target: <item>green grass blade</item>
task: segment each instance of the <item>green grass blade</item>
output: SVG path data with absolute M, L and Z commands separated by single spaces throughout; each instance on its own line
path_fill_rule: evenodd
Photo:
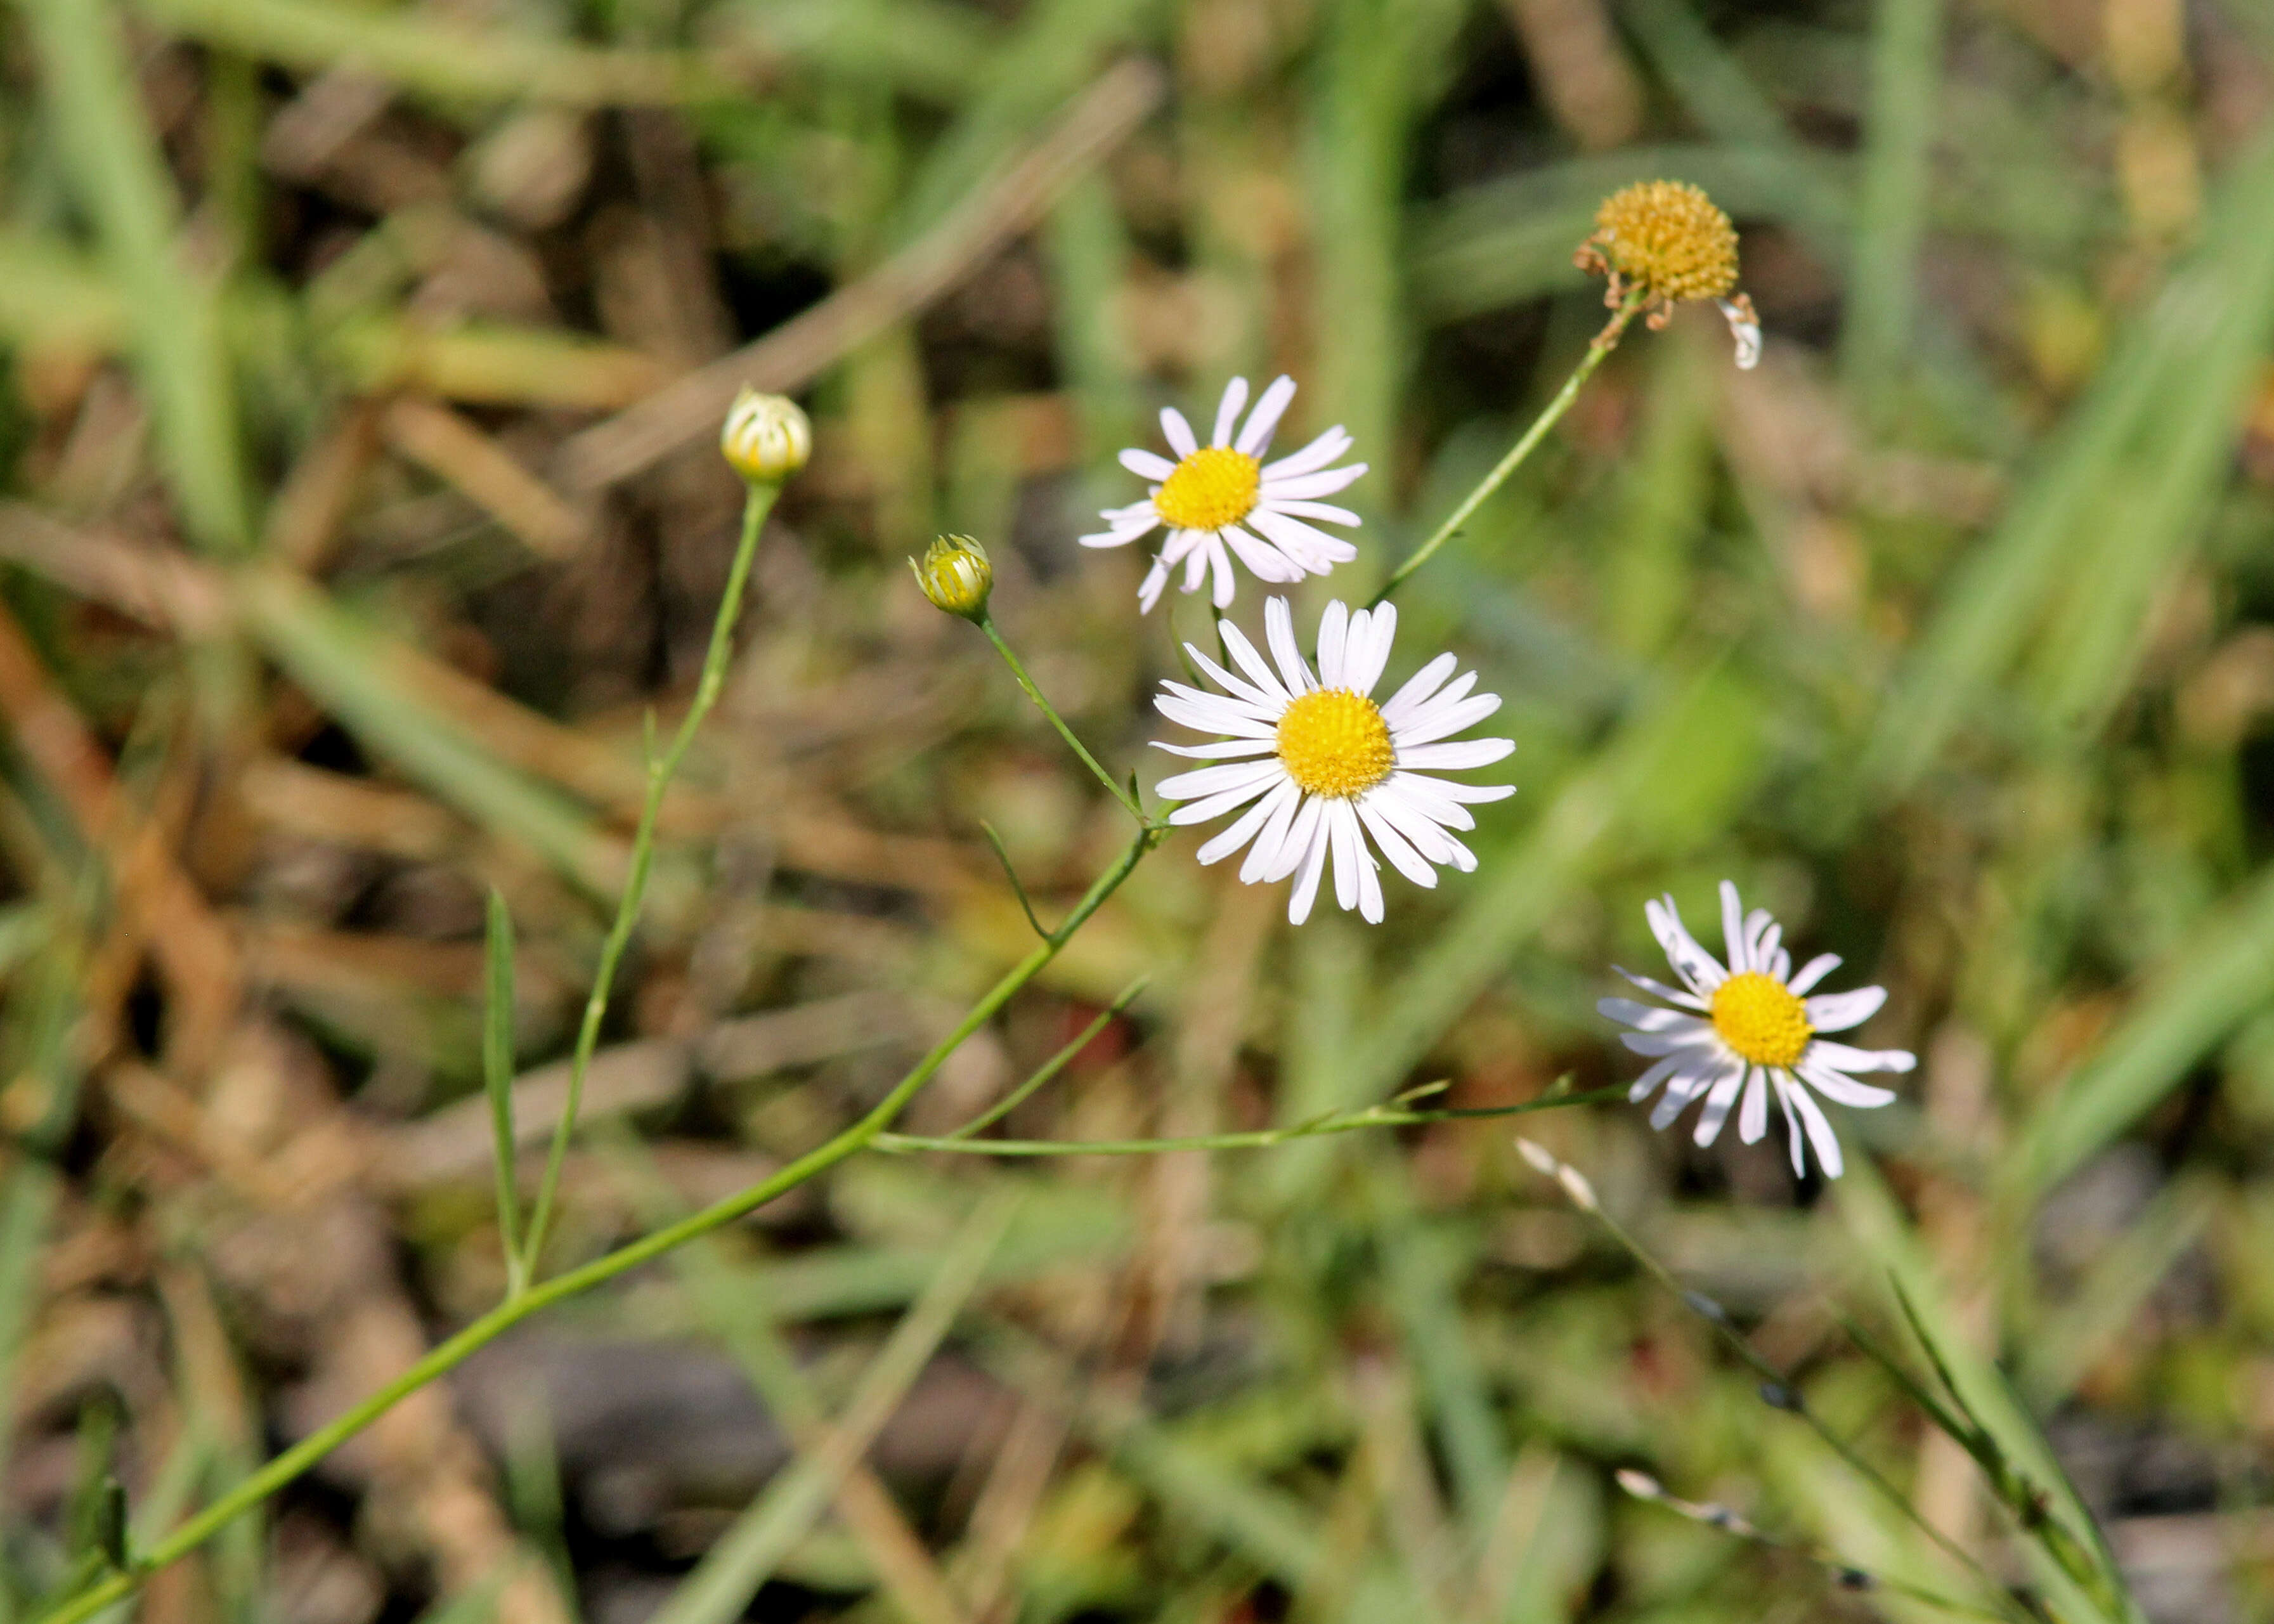
M 205 548 L 234 552 L 249 545 L 251 531 L 240 463 L 237 402 L 222 342 L 216 289 L 187 264 L 176 233 L 180 208 L 110 6 L 101 0 L 30 0 L 25 6 L 49 102 L 77 189 L 98 228 L 104 259 L 134 326 L 137 368 L 154 420 L 163 462 L 189 532 Z
M 239 577 L 238 607 L 265 650 L 367 748 L 496 834 L 519 841 L 597 896 L 613 896 L 622 878 L 622 861 L 569 802 L 500 763 L 429 707 L 388 680 L 380 635 L 317 590 L 281 572 L 255 570 Z
M 1863 400 L 1886 400 L 1888 386 L 1908 370 L 1916 313 L 1916 265 L 1924 233 L 1942 45 L 1942 0 L 1877 0 L 1872 33 L 1870 102 L 1846 300 L 1842 360 L 1851 389 Z
M 2073 553 L 2079 535 L 2102 535 L 2109 545 L 2169 549 L 2183 537 L 2202 480 L 2216 474 L 2218 461 L 2202 448 L 2233 426 L 2233 400 L 2222 392 L 2239 361 L 2229 349 L 2241 342 L 2249 356 L 2263 352 L 2270 221 L 2274 221 L 2274 137 L 2262 137 L 2226 178 L 2202 249 L 2174 275 L 2124 335 L 2113 355 L 2012 498 L 1998 526 L 1955 568 L 1879 720 L 1864 763 L 1864 776 L 1898 793 L 1917 780 L 2039 624 L 2043 605 L 2067 571 L 2089 606 L 2093 593 L 2121 590 L 2125 604 L 2140 598 L 2135 583 L 2097 583 Z M 2142 539 L 2127 530 L 2091 528 L 2105 518 L 2112 478 L 2145 461 L 2141 478 L 2163 492 L 2144 512 L 2163 514 L 2164 533 Z M 2058 682 L 2054 697 L 2101 691 L 2097 675 Z M 2104 634 L 2095 639 L 2096 659 L 2111 640 Z M 2152 459 L 2157 445 L 2166 447 L 2161 464 Z
M 289 0 L 135 0 L 136 9 L 159 26 L 252 56 L 317 71 L 344 64 L 433 97 L 483 101 L 536 101 L 576 106 L 664 104 L 734 94 L 735 87 L 711 72 L 692 55 L 603 50 L 561 42 L 532 29 L 481 28 L 433 20 L 416 11 Z M 50 0 L 70 7 L 85 0 Z
M 516 1173 L 516 1158 L 512 1088 L 515 1075 L 516 941 L 511 915 L 501 893 L 493 886 L 486 903 L 485 1003 L 482 1050 L 484 1080 L 492 1117 L 498 1222 L 508 1267 L 509 1291 L 517 1292 L 523 1282 L 520 1246 L 521 1226 Z
M 2115 1139 L 2164 1099 L 2212 1047 L 2274 996 L 2274 867 L 2270 867 L 2196 929 L 2192 946 L 2160 973 L 2098 1049 L 2036 1113 L 2016 1144 L 2008 1162 L 2023 1199 L 2041 1195 Z
M 2216 1193 L 2206 1180 L 2184 1178 L 2162 1189 L 2094 1262 L 2067 1304 L 2036 1326 L 2023 1347 L 2016 1382 L 2022 1395 L 2039 1410 L 2050 1410 L 2070 1396 L 2094 1365 L 2115 1345 L 2175 1263 L 2201 1238 L 2216 1212 Z
M 785 1469 L 718 1540 L 686 1579 L 651 1616 L 651 1624 L 728 1624 L 739 1618 L 791 1546 L 809 1530 L 829 1503 L 847 1467 L 862 1455 L 924 1367 L 983 1276 L 986 1263 L 1008 1227 L 1019 1200 L 1015 1192 L 998 1192 L 983 1200 L 953 1240 L 927 1288 L 870 1365 L 826 1445 Z

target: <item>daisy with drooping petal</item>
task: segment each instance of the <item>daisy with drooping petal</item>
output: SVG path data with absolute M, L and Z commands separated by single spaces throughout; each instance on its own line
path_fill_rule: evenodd
M 1339 492 L 1367 470 L 1365 463 L 1329 468 L 1354 442 L 1337 425 L 1301 449 L 1267 465 L 1261 461 L 1297 386 L 1284 375 L 1269 386 L 1233 435 L 1249 390 L 1245 378 L 1232 378 L 1222 396 L 1210 444 L 1201 447 L 1186 418 L 1172 407 L 1160 414 L 1163 432 L 1177 461 L 1141 449 L 1124 449 L 1118 460 L 1132 472 L 1156 482 L 1145 501 L 1101 513 L 1109 529 L 1079 538 L 1088 547 L 1126 545 L 1165 525 L 1169 537 L 1140 588 L 1141 612 L 1150 612 L 1176 565 L 1186 568 L 1182 590 L 1190 594 L 1211 574 L 1215 607 L 1228 608 L 1236 592 L 1231 559 L 1235 556 L 1261 581 L 1289 583 L 1357 558 L 1352 543 L 1318 529 L 1314 520 L 1355 527 L 1359 515 L 1318 500 Z
M 1885 1106 L 1896 1097 L 1892 1091 L 1855 1080 L 1856 1073 L 1909 1071 L 1916 1057 L 1906 1050 L 1862 1050 L 1820 1036 L 1859 1026 L 1881 1007 L 1886 994 L 1879 986 L 1808 996 L 1811 989 L 1841 961 L 1834 954 L 1818 955 L 1794 974 L 1777 925 L 1765 909 L 1743 913 L 1736 885 L 1725 880 L 1720 887 L 1728 966 L 1725 968 L 1687 932 L 1670 896 L 1645 904 L 1646 919 L 1683 984 L 1677 989 L 1621 970 L 1632 983 L 1678 1009 L 1610 996 L 1598 1002 L 1601 1014 L 1637 1030 L 1621 1035 L 1630 1050 L 1658 1058 L 1630 1089 L 1630 1100 L 1639 1104 L 1663 1083 L 1667 1090 L 1650 1116 L 1653 1129 L 1662 1130 L 1700 1096 L 1706 1101 L 1693 1137 L 1699 1146 L 1712 1145 L 1733 1108 L 1739 1109 L 1739 1137 L 1750 1145 L 1765 1136 L 1767 1094 L 1773 1088 L 1788 1127 L 1790 1157 L 1796 1174 L 1804 1171 L 1803 1134 L 1826 1177 L 1838 1177 L 1843 1169 L 1841 1146 L 1811 1091 L 1858 1109 Z
M 1276 596 L 1266 603 L 1267 640 L 1276 668 L 1228 620 L 1218 626 L 1238 675 L 1188 643 L 1186 650 L 1224 694 L 1167 680 L 1156 705 L 1171 721 L 1224 738 L 1219 743 L 1158 746 L 1177 755 L 1222 763 L 1168 778 L 1159 793 L 1185 803 L 1170 815 L 1172 824 L 1202 823 L 1255 802 L 1197 853 L 1203 865 L 1249 847 L 1239 877 L 1251 884 L 1295 876 L 1288 919 L 1299 925 L 1308 915 L 1331 853 L 1337 904 L 1376 923 L 1384 916 L 1375 848 L 1413 883 L 1433 888 L 1438 864 L 1472 872 L 1478 860 L 1449 831 L 1475 827 L 1465 804 L 1495 801 L 1515 793 L 1510 786 L 1473 786 L 1430 775 L 1497 763 L 1516 748 L 1506 739 L 1450 741 L 1500 708 L 1497 695 L 1472 694 L 1475 672 L 1455 677 L 1456 656 L 1442 653 L 1382 704 L 1370 697 L 1388 660 L 1397 623 L 1393 605 L 1352 613 L 1340 601 L 1329 603 L 1319 629 L 1316 676 L 1298 650 L 1288 600 Z

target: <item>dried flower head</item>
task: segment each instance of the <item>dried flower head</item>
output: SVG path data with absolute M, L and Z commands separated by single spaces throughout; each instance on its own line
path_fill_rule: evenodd
M 1596 228 L 1574 256 L 1581 270 L 1608 277 L 1607 304 L 1617 307 L 1637 294 L 1649 327 L 1661 328 L 1677 302 L 1713 299 L 1731 326 L 1740 368 L 1749 368 L 1758 362 L 1760 347 L 1759 326 L 1748 297 L 1736 291 L 1738 269 L 1738 237 L 1728 215 L 1699 187 L 1684 182 L 1660 180 L 1633 184 L 1608 197 L 1597 212 Z
M 764 394 L 746 386 L 734 401 L 722 428 L 720 445 L 724 457 L 745 480 L 754 484 L 779 484 L 802 470 L 811 456 L 811 426 L 803 410 L 787 396 Z
M 921 562 L 911 559 L 911 568 L 924 596 L 937 609 L 976 621 L 984 614 L 992 583 L 991 564 L 983 546 L 974 538 L 943 535 L 933 541 Z

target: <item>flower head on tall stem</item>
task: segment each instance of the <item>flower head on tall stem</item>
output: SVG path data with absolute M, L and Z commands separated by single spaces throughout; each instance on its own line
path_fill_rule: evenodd
M 734 402 L 722 425 L 720 445 L 723 456 L 748 483 L 778 485 L 801 471 L 811 457 L 811 425 L 804 411 L 793 401 L 784 395 L 763 394 L 745 385 Z
M 1733 223 L 1702 189 L 1688 183 L 1658 180 L 1634 184 L 1613 194 L 1599 207 L 1594 229 L 1575 253 L 1581 270 L 1607 277 L 1606 304 L 1623 311 L 1631 297 L 1653 330 L 1662 328 L 1677 302 L 1713 300 L 1731 327 L 1742 370 L 1758 365 L 1761 345 L 1759 323 L 1748 297 L 1737 291 L 1738 240 Z
M 922 592 L 936 608 L 976 622 L 985 617 L 993 580 L 991 564 L 983 545 L 972 537 L 940 536 L 931 543 L 921 562 L 911 558 L 910 566 Z
M 1842 993 L 1807 996 L 1841 961 L 1836 955 L 1820 954 L 1794 973 L 1779 927 L 1765 909 L 1744 913 L 1735 884 L 1724 880 L 1721 889 L 1728 966 L 1701 947 L 1684 928 L 1671 896 L 1645 903 L 1645 916 L 1682 983 L 1679 989 L 1621 970 L 1630 981 L 1676 1008 L 1611 996 L 1599 1001 L 1600 1013 L 1635 1030 L 1621 1035 L 1630 1050 L 1657 1058 L 1630 1091 L 1638 1104 L 1664 1085 L 1650 1125 L 1661 1131 L 1701 1096 L 1706 1101 L 1693 1136 L 1699 1146 L 1712 1145 L 1733 1109 L 1738 1109 L 1740 1138 L 1751 1145 L 1766 1133 L 1768 1094 L 1773 1089 L 1787 1124 L 1795 1174 L 1804 1172 L 1803 1134 L 1826 1177 L 1839 1177 L 1844 1164 L 1836 1136 L 1811 1090 L 1849 1108 L 1873 1109 L 1893 1101 L 1893 1091 L 1855 1080 L 1857 1073 L 1909 1071 L 1916 1057 L 1906 1050 L 1861 1050 L 1821 1036 L 1860 1025 L 1885 1004 L 1885 989 L 1871 986 Z
M 1184 565 L 1183 591 L 1190 594 L 1212 575 L 1212 600 L 1217 609 L 1228 608 L 1235 598 L 1234 556 L 1261 581 L 1291 583 L 1358 557 L 1352 543 L 1318 529 L 1314 521 L 1353 527 L 1360 522 L 1356 512 L 1317 500 L 1342 491 L 1367 470 L 1365 463 L 1330 468 L 1354 443 L 1338 425 L 1299 450 L 1269 464 L 1263 462 L 1280 419 L 1297 391 L 1292 379 L 1282 375 L 1269 386 L 1242 425 L 1239 419 L 1249 392 L 1246 378 L 1232 378 L 1221 398 L 1210 443 L 1202 447 L 1182 413 L 1164 408 L 1160 421 L 1175 461 L 1145 449 L 1124 449 L 1118 461 L 1133 473 L 1155 482 L 1146 500 L 1126 508 L 1101 511 L 1108 529 L 1079 538 L 1090 548 L 1124 546 L 1165 525 L 1169 537 L 1140 588 L 1141 613 L 1156 604 L 1175 566 Z
M 1499 709 L 1497 695 L 1472 694 L 1476 673 L 1455 676 L 1457 657 L 1442 653 L 1382 704 L 1370 697 L 1389 657 L 1397 617 L 1394 605 L 1352 613 L 1341 601 L 1330 602 L 1321 622 L 1315 675 L 1297 648 L 1288 600 L 1276 596 L 1266 602 L 1267 637 L 1276 668 L 1227 620 L 1218 629 L 1239 673 L 1225 669 L 1189 643 L 1186 650 L 1224 694 L 1168 680 L 1155 704 L 1167 718 L 1223 740 L 1194 746 L 1158 745 L 1174 754 L 1223 763 L 1163 779 L 1160 793 L 1186 802 L 1169 816 L 1174 825 L 1206 822 L 1255 803 L 1197 853 L 1204 865 L 1249 847 L 1239 877 L 1251 884 L 1296 876 L 1288 910 L 1291 923 L 1306 920 L 1331 853 L 1337 903 L 1374 923 L 1383 918 L 1383 898 L 1371 844 L 1416 885 L 1434 887 L 1437 864 L 1473 871 L 1477 858 L 1449 831 L 1475 827 L 1465 804 L 1495 801 L 1514 793 L 1512 786 L 1470 786 L 1429 774 L 1489 765 L 1514 751 L 1509 739 L 1449 740 Z

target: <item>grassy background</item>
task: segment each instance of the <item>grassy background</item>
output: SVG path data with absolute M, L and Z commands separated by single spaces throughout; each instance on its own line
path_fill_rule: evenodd
M 1703 183 L 1736 215 L 1769 341 L 1738 374 L 1710 312 L 1630 338 L 1541 455 L 1404 594 L 1393 679 L 1456 647 L 1505 698 L 1520 795 L 1483 810 L 1480 870 L 1430 894 L 1395 881 L 1378 929 L 1328 914 L 1290 933 L 1281 889 L 1246 890 L 1174 841 L 918 1105 L 951 1126 L 1022 1077 L 1141 974 L 1153 979 L 1013 1128 L 1027 1137 L 1119 1138 L 1292 1121 L 1439 1077 L 1463 1106 L 1632 1075 L 1592 1001 L 1653 954 L 1642 900 L 1670 890 L 1703 924 L 1723 876 L 1892 992 L 1865 1040 L 1916 1049 L 1896 1107 L 1842 1116 L 1852 1172 L 1835 1190 L 1790 1177 L 1777 1143 L 1703 1152 L 1616 1108 L 1532 1118 L 1652 1247 L 1726 1305 L 1937 1524 L 2003 1571 L 2031 1572 L 1948 1440 L 1927 1432 L 1840 1330 L 1887 1323 L 1891 1274 L 1961 1355 L 1961 1379 L 2025 1459 L 2049 1440 L 2107 1522 L 2149 1616 L 2221 1621 L 2274 1616 L 2274 23 L 2256 0 L 23 0 L 0 14 L 0 1620 L 61 1581 L 112 1428 L 147 1536 L 493 1301 L 501 1282 L 479 1097 L 482 893 L 494 884 L 520 927 L 522 1123 L 540 1133 L 639 795 L 641 716 L 683 702 L 732 546 L 739 492 L 710 447 L 726 379 L 788 388 L 817 424 L 765 546 L 728 695 L 669 805 L 667 850 L 571 1159 L 559 1257 L 749 1183 L 869 1102 L 1025 944 L 1025 926 L 978 835 L 983 819 L 1050 908 L 1109 860 L 1119 811 L 1068 761 L 971 630 L 917 597 L 900 558 L 953 528 L 998 562 L 997 615 L 1108 763 L 1159 777 L 1145 698 L 1206 616 L 1132 613 L 1142 559 L 1080 552 L 1089 515 L 1138 493 L 1111 460 L 1167 402 L 1204 420 L 1229 375 L 1293 372 L 1290 436 L 1347 425 L 1372 469 L 1362 556 L 1329 586 L 1360 598 L 1554 389 L 1603 318 L 1570 264 L 1597 200 L 1656 176 Z M 1957 1582 L 1704 1328 L 1561 1205 L 1500 1126 L 1449 1126 L 1254 1154 L 1011 1166 L 879 1157 L 516 1337 L 152 1587 L 154 1620 L 1442 1620 L 1443 1624 L 1926 1617 L 1612 1486 L 1618 1466 L 1945 1588 Z M 831 1493 L 830 1427 L 876 1438 L 866 1467 Z

